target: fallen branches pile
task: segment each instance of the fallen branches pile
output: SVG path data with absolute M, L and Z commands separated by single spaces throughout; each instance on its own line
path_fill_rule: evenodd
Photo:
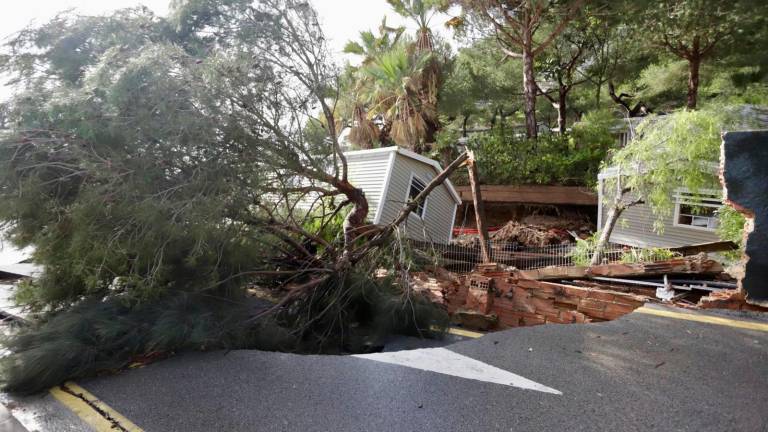
M 369 204 L 363 191 L 350 181 L 347 163 L 338 138 L 345 124 L 337 109 L 339 76 L 329 57 L 315 12 L 307 2 L 296 0 L 175 2 L 169 18 L 158 18 L 145 9 L 125 10 L 103 17 L 68 16 L 22 32 L 5 47 L 0 73 L 11 75 L 24 90 L 10 102 L 6 120 L 11 129 L 0 137 L 0 217 L 16 245 L 35 247 L 35 260 L 46 268 L 40 278 L 24 284 L 18 292 L 18 303 L 42 313 L 42 320 L 7 340 L 3 379 L 9 391 L 34 392 L 64 380 L 122 366 L 133 357 L 187 349 L 254 348 L 309 352 L 355 352 L 376 349 L 383 334 L 401 332 L 430 336 L 447 325 L 445 312 L 413 292 L 402 277 L 411 266 L 395 240 L 402 221 L 468 157 L 464 153 L 429 182 L 419 195 L 404 205 L 396 217 L 382 225 L 368 225 Z M 254 286 L 275 292 L 281 299 L 266 308 L 253 308 L 246 293 Z M 377 281 L 373 276 L 378 267 L 390 269 L 392 277 Z M 321 137 L 306 132 L 310 128 L 321 132 Z M 62 360 L 64 345 L 72 352 Z

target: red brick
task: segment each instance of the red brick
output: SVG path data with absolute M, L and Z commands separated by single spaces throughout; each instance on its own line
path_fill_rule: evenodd
M 579 304 L 581 299 L 579 297 L 567 296 L 557 296 L 553 299 L 555 303 L 559 303 L 570 304 L 575 306 Z
M 537 313 L 549 312 L 552 313 L 558 313 L 558 309 L 555 306 L 553 301 L 549 300 L 542 299 L 536 298 L 531 298 L 530 302 L 534 307 Z
M 562 322 L 567 323 L 572 323 L 579 322 L 578 319 L 577 315 L 581 317 L 583 322 L 583 315 L 578 312 L 574 311 L 560 311 L 560 312 L 559 316 Z
M 580 310 L 583 308 L 592 309 L 596 309 L 601 310 L 605 308 L 606 302 L 601 301 L 599 300 L 586 298 L 580 301 L 578 309 Z
M 539 281 L 531 279 L 519 279 L 515 285 L 522 288 L 531 289 L 537 289 L 539 288 L 541 284 Z
M 587 298 L 595 299 L 605 301 L 612 301 L 616 298 L 615 294 L 610 292 L 599 290 L 590 290 L 588 293 Z
M 635 296 L 629 295 L 617 295 L 613 302 L 616 303 L 636 307 L 642 306 L 646 302 L 643 298 Z
M 493 309 L 512 310 L 514 310 L 514 306 L 513 302 L 507 299 L 503 298 L 499 298 L 494 301 L 493 305 Z
M 523 322 L 527 325 L 536 325 L 545 324 L 546 322 L 545 318 L 542 316 L 537 316 L 533 317 L 525 317 L 523 318 Z
M 550 300 L 554 299 L 554 293 L 546 291 L 538 290 L 529 290 L 529 294 L 533 297 L 535 297 L 541 299 L 550 299 Z
M 579 312 L 590 318 L 605 319 L 606 315 L 604 309 L 579 308 Z
M 483 314 L 488 314 L 493 305 L 494 296 L 485 289 L 477 288 L 474 287 L 469 289 L 465 306 L 468 309 L 477 311 Z
M 627 305 L 619 304 L 616 303 L 606 304 L 605 311 L 605 317 L 608 319 L 615 319 L 627 314 L 633 311 L 635 307 Z
M 560 316 L 560 314 L 558 313 L 543 312 L 542 314 L 545 319 L 547 323 L 566 323 Z
M 586 298 L 588 294 L 588 290 L 586 289 L 568 286 L 564 288 L 567 296 L 571 296 L 583 298 Z

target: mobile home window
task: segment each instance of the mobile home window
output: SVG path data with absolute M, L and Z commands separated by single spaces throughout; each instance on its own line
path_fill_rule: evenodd
M 425 183 L 414 175 L 412 174 L 409 188 L 408 199 L 410 201 L 414 200 L 426 187 Z M 417 207 L 413 212 L 421 218 L 425 217 L 424 216 L 426 204 L 426 200 L 423 200 Z
M 717 210 L 722 204 L 719 194 L 715 192 L 709 193 L 704 193 L 697 195 L 684 190 L 679 190 L 675 196 L 675 216 L 674 225 L 677 226 L 705 230 L 714 231 L 718 226 Z

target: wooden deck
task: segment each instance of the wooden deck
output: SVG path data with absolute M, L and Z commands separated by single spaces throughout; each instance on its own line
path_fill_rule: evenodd
M 585 187 L 559 186 L 541 186 L 537 185 L 517 186 L 495 185 L 481 185 L 481 192 L 484 202 L 495 203 L 548 204 L 598 206 L 598 195 L 590 189 Z M 469 186 L 457 186 L 456 189 L 464 203 L 472 203 L 472 196 Z

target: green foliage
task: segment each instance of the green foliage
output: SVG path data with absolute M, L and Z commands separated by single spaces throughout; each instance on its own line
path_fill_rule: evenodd
M 113 370 L 125 367 L 134 356 L 152 353 L 169 353 L 173 351 L 230 348 L 257 345 L 270 346 L 264 341 L 256 342 L 265 335 L 255 327 L 247 329 L 243 324 L 249 311 L 242 306 L 233 307 L 231 303 L 200 295 L 183 294 L 159 299 L 138 307 L 132 307 L 117 298 L 104 301 L 93 299 L 84 301 L 69 310 L 49 316 L 46 320 L 31 327 L 19 329 L 19 333 L 2 342 L 11 353 L 2 359 L 2 372 L 4 388 L 11 392 L 28 394 L 44 390 L 67 379 L 85 376 L 101 371 Z M 288 334 L 282 334 L 283 341 L 274 340 L 273 349 L 290 340 Z M 273 332 L 270 336 L 277 338 L 279 334 Z
M 665 248 L 628 248 L 623 250 L 619 258 L 619 262 L 627 263 L 653 262 L 666 260 L 681 256 L 679 253 L 671 251 Z M 589 266 L 600 236 L 600 231 L 594 233 L 586 239 L 577 239 L 576 244 L 567 256 L 570 258 L 574 265 L 581 266 Z
M 67 310 L 48 315 L 45 320 L 4 339 L 3 344 L 10 352 L 0 362 L 4 390 L 15 393 L 30 394 L 45 390 L 66 380 L 125 368 L 135 357 L 150 354 L 168 355 L 189 350 L 254 349 L 319 353 L 366 352 L 382 344 L 386 336 L 396 333 L 425 337 L 439 337 L 448 325 L 448 315 L 420 295 L 404 296 L 402 287 L 395 284 L 393 279 L 372 280 L 368 274 L 361 271 L 331 277 L 327 283 L 335 288 L 319 287 L 309 309 L 314 319 L 285 312 L 275 317 L 252 321 L 254 299 L 243 296 L 223 298 L 204 293 L 176 293 L 134 307 L 119 297 L 86 300 Z
M 746 220 L 744 215 L 729 205 L 723 205 L 717 212 L 719 222 L 717 230 L 718 235 L 722 240 L 731 241 L 742 247 L 743 247 L 744 238 L 743 237 Z
M 302 226 L 303 229 L 320 237 L 330 243 L 338 241 L 343 232 L 343 225 L 346 214 L 343 210 L 333 214 L 335 207 L 333 203 L 329 200 L 325 200 L 323 207 L 314 210 L 305 220 Z
M 537 184 L 590 185 L 594 184 L 600 163 L 604 158 L 608 147 L 614 142 L 596 125 L 584 127 L 572 136 L 556 134 L 541 134 L 537 140 L 529 140 L 516 134 L 499 129 L 489 132 L 470 136 L 468 145 L 476 151 L 482 184 Z M 455 138 L 445 133 L 444 139 Z
M 385 337 L 392 334 L 404 334 L 422 337 L 440 337 L 449 324 L 448 314 L 442 309 L 437 307 L 423 296 L 410 292 L 396 276 L 397 272 L 390 272 L 391 276 L 372 280 L 368 271 L 353 271 L 345 274 L 333 275 L 316 291 L 316 295 L 303 300 L 304 314 L 286 314 L 277 316 L 287 327 L 301 329 L 302 350 L 306 352 L 316 351 L 327 352 L 363 352 L 380 345 Z
M 567 256 L 571 259 L 574 265 L 579 266 L 589 266 L 591 259 L 600 236 L 600 231 L 594 233 L 586 239 L 577 239 L 574 247 Z
M 476 41 L 469 47 L 461 48 L 453 62 L 453 67 L 447 77 L 441 96 L 440 113 L 445 116 L 463 121 L 464 117 L 469 117 L 468 126 L 488 126 L 501 121 L 499 113 L 510 112 L 520 99 L 518 94 L 520 82 L 519 77 L 522 72 L 522 65 L 518 60 L 500 61 L 495 39 L 487 38 Z
M 610 164 L 621 173 L 620 177 L 606 180 L 606 200 L 612 200 L 612 194 L 616 192 L 615 182 L 620 179 L 622 188 L 629 188 L 634 196 L 644 200 L 655 216 L 654 228 L 660 233 L 663 228 L 663 221 L 669 218 L 674 207 L 673 194 L 680 187 L 686 188 L 694 195 L 708 189 L 720 189 L 717 173 L 722 132 L 759 126 L 761 119 L 761 108 L 746 106 L 713 106 L 697 111 L 681 111 L 665 116 L 651 116 L 638 127 L 637 138 L 628 145 L 613 154 Z
M 145 9 L 128 10 L 102 17 L 60 16 L 41 27 L 26 29 L 8 44 L 0 61 L 0 73 L 9 74 L 20 89 L 3 112 L 9 129 L 0 136 L 0 218 L 15 245 L 35 247 L 34 260 L 46 268 L 38 280 L 22 285 L 17 298 L 25 306 L 41 313 L 42 321 L 4 341 L 9 351 L 3 375 L 8 390 L 31 393 L 66 379 L 124 366 L 131 357 L 157 351 L 250 347 L 310 351 L 364 348 L 347 337 L 360 327 L 364 308 L 383 332 L 439 324 L 446 314 L 417 298 L 404 305 L 405 287 L 371 280 L 372 270 L 337 271 L 316 289 L 309 304 L 290 304 L 273 321 L 254 320 L 245 292 L 254 284 L 275 287 L 287 271 L 295 282 L 307 282 L 306 268 L 336 262 L 332 248 L 311 253 L 302 244 L 313 237 L 298 234 L 305 211 L 294 210 L 301 194 L 292 192 L 308 184 L 321 188 L 337 180 L 333 172 L 334 136 L 303 127 L 335 84 L 335 69 L 325 62 L 324 40 L 312 8 L 302 1 L 195 0 L 174 2 L 170 20 L 153 16 Z M 310 208 L 312 234 L 332 239 L 340 221 L 329 212 L 318 215 Z M 386 301 L 387 305 L 371 305 L 368 301 Z M 304 55 L 287 55 L 299 49 Z M 425 317 L 412 316 L 425 310 Z
M 664 248 L 630 248 L 623 252 L 620 258 L 620 262 L 628 264 L 634 263 L 662 261 L 671 259 L 682 256 L 680 253 L 671 251 L 671 250 Z

